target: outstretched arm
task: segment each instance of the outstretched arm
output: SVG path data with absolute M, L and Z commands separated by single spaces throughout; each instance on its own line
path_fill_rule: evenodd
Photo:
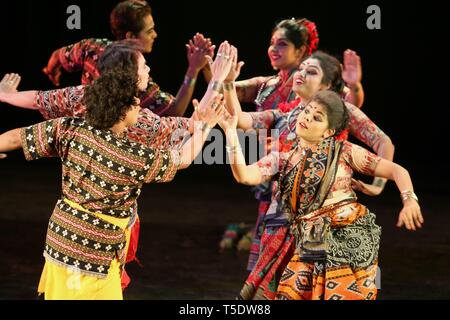
M 200 103 L 194 102 L 197 116 L 200 121 L 200 126 L 194 126 L 194 135 L 183 147 L 180 154 L 181 156 L 180 169 L 187 168 L 201 150 L 204 143 L 208 135 L 210 129 L 216 125 L 224 111 L 223 98 L 219 93 L 223 83 L 230 70 L 235 53 L 235 51 L 231 45 L 226 41 L 219 47 L 219 54 L 212 65 L 213 77 L 209 85 L 207 90 Z
M 0 152 L 7 152 L 15 150 L 22 148 L 22 142 L 20 134 L 21 134 L 21 129 L 17 128 L 4 133 L 0 135 Z
M 233 175 L 237 182 L 241 184 L 254 186 L 263 183 L 267 178 L 262 175 L 260 170 L 257 164 L 250 165 L 246 165 L 246 162 L 240 146 L 237 132 L 236 128 L 226 128 L 227 152 L 230 159 L 230 164 L 233 174 Z
M 202 34 L 197 33 L 189 42 L 186 46 L 189 65 L 182 84 L 172 105 L 167 111 L 165 115 L 170 116 L 182 116 L 184 115 L 192 97 L 199 72 L 203 69 L 208 62 L 208 57 L 212 58 L 211 51 L 214 52 L 214 47 L 212 44 L 210 39 L 205 39 Z
M 346 142 L 344 148 L 351 147 L 342 153 L 346 160 L 355 171 L 363 174 L 386 178 L 395 181 L 399 190 L 400 190 L 403 203 L 403 208 L 400 213 L 397 225 L 400 227 L 405 225 L 408 230 L 416 230 L 416 227 L 420 228 L 423 222 L 423 218 L 420 212 L 420 208 L 416 197 L 415 197 L 413 185 L 410 177 L 408 171 L 394 162 L 378 157 L 362 147 Z
M 271 178 L 271 173 L 263 176 L 260 166 L 273 156 L 272 154 L 262 159 L 258 163 L 251 165 L 247 165 L 239 143 L 238 133 L 236 129 L 238 121 L 238 110 L 234 107 L 237 105 L 232 104 L 226 112 L 224 118 L 219 123 L 226 134 L 227 145 L 226 148 L 228 154 L 233 175 L 237 182 L 246 185 L 257 185 Z M 273 167 L 269 165 L 268 167 Z
M 32 91 L 7 92 L 0 92 L 0 102 L 6 103 L 16 107 L 34 110 L 38 110 L 38 107 L 34 104 L 35 98 L 38 92 L 34 90 Z
M 390 138 L 359 109 L 350 103 L 346 103 L 346 105 L 350 115 L 350 123 L 349 125 L 350 133 L 362 142 L 373 149 L 379 157 L 392 161 L 393 160 L 395 148 Z M 366 184 L 360 181 L 353 180 L 354 185 L 354 189 L 358 190 L 368 195 L 373 196 L 379 195 L 383 190 L 387 181 L 388 180 L 377 176 L 371 185 Z
M 407 170 L 399 165 L 390 161 L 383 159 L 382 158 L 375 170 L 375 175 L 383 177 L 395 181 L 396 184 L 401 194 L 403 202 L 403 207 L 398 217 L 397 227 L 405 226 L 409 230 L 415 231 L 417 228 L 421 228 L 424 221 L 417 199 L 415 197 L 413 185 L 409 174 Z

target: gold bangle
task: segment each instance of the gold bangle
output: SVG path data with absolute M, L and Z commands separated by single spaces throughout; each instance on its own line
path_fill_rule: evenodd
M 229 91 L 231 91 L 235 89 L 235 85 L 234 82 L 226 82 L 228 83 L 224 83 L 223 86 L 224 90 Z

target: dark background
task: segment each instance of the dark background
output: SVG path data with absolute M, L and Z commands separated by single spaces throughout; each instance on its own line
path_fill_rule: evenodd
M 291 17 L 306 17 L 316 22 L 320 36 L 320 48 L 340 57 L 347 47 L 358 52 L 362 59 L 363 67 L 363 83 L 366 93 L 366 101 L 362 110 L 391 137 L 397 148 L 395 159 L 411 171 L 417 189 L 441 193 L 449 189 L 442 181 L 447 179 L 446 161 L 441 157 L 430 160 L 430 146 L 434 146 L 432 153 L 440 154 L 445 145 L 445 131 L 448 122 L 445 113 L 449 105 L 444 93 L 448 85 L 448 50 L 443 46 L 450 35 L 445 19 L 439 19 L 446 14 L 445 4 L 437 1 L 430 2 L 350 1 L 287 1 L 261 3 L 231 0 L 217 2 L 203 1 L 177 2 L 179 1 L 151 1 L 158 35 L 153 51 L 148 57 L 152 76 L 162 89 L 175 95 L 180 85 L 187 67 L 184 45 L 196 32 L 202 32 L 217 44 L 226 39 L 239 48 L 240 59 L 247 62 L 242 72 L 241 79 L 259 75 L 273 74 L 266 52 L 270 38 L 270 32 L 276 21 Z M 22 74 L 21 90 L 34 89 L 48 90 L 54 87 L 41 71 L 54 49 L 90 37 L 102 37 L 111 38 L 109 27 L 109 13 L 118 1 L 36 1 L 27 0 L 18 2 L 9 1 L 2 4 L 0 23 L 2 34 L 2 42 L 0 73 L 15 72 Z M 0 114 L 0 130 L 40 121 L 39 115 L 32 112 L 25 112 L 1 105 Z M 66 26 L 67 15 L 66 10 L 70 4 L 79 4 L 82 14 L 82 30 L 68 30 Z M 378 4 L 381 9 L 382 30 L 369 30 L 366 26 L 367 15 L 366 10 L 370 4 Z M 62 79 L 62 86 L 79 84 L 80 74 L 65 74 Z M 204 83 L 200 80 L 195 95 L 200 98 L 204 90 Z M 431 162 L 434 173 L 429 172 Z
M 184 45 L 197 32 L 201 32 L 217 44 L 226 39 L 239 48 L 240 59 L 246 62 L 240 78 L 273 74 L 267 54 L 271 31 L 276 21 L 293 17 L 305 17 L 317 23 L 320 37 L 320 48 L 341 58 L 344 50 L 350 47 L 361 56 L 366 99 L 362 110 L 391 137 L 396 147 L 395 161 L 409 170 L 427 220 L 426 228 L 414 234 L 395 230 L 394 225 L 401 203 L 394 183 L 390 182 L 381 196 L 376 198 L 360 197 L 376 214 L 385 231 L 380 256 L 384 277 L 382 298 L 437 298 L 450 297 L 450 282 L 446 274 L 450 265 L 450 242 L 447 233 L 450 191 L 447 154 L 448 142 L 448 94 L 449 52 L 445 44 L 450 39 L 446 3 L 436 1 L 419 2 L 363 1 L 276 1 L 261 3 L 246 1 L 158 1 L 150 1 L 158 35 L 152 53 L 146 57 L 151 69 L 151 75 L 163 90 L 176 95 L 188 65 Z M 235 184 L 227 166 L 196 165 L 178 174 L 173 184 L 146 186 L 140 200 L 142 219 L 148 231 L 143 231 L 141 253 L 146 268 L 134 270 L 139 278 L 130 289 L 129 298 L 233 298 L 245 276 L 245 254 L 231 251 L 217 257 L 217 244 L 227 223 L 244 221 L 252 223 L 256 216 L 256 203 L 249 188 Z M 0 252 L 7 263 L 2 264 L 0 284 L 0 298 L 29 298 L 33 295 L 42 263 L 41 253 L 45 232 L 45 223 L 59 193 L 60 166 L 57 160 L 42 160 L 27 164 L 20 152 L 13 152 L 0 165 L 0 217 L 4 227 L 0 239 L 4 245 Z M 24 0 L 19 2 L 2 2 L 0 14 L 1 46 L 0 74 L 15 72 L 22 75 L 20 90 L 47 90 L 55 88 L 41 71 L 54 49 L 89 37 L 110 38 L 109 13 L 118 1 L 38 1 Z M 0 132 L 42 121 L 37 112 L 23 110 L 0 104 Z M 382 30 L 370 30 L 366 28 L 367 7 L 372 4 L 380 5 Z M 67 30 L 67 6 L 77 4 L 81 9 L 81 30 Z M 81 75 L 63 73 L 62 87 L 79 84 Z M 194 96 L 200 99 L 206 86 L 200 78 Z

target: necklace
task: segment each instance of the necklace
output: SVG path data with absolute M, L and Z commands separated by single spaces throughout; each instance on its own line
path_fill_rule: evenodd
M 278 90 L 280 99 L 277 102 L 277 104 L 281 102 L 286 102 L 292 94 L 292 90 L 289 90 L 286 97 L 283 96 L 280 89 L 286 87 L 287 84 L 292 84 L 292 76 L 297 69 L 294 69 L 290 71 L 286 81 L 282 81 L 280 74 L 271 77 L 264 82 L 260 87 L 256 98 L 255 103 L 258 107 L 262 108 L 267 99 L 272 96 L 273 93 Z M 267 83 L 273 79 L 277 79 L 277 83 L 271 87 L 267 87 Z M 263 90 L 267 89 L 267 91 Z

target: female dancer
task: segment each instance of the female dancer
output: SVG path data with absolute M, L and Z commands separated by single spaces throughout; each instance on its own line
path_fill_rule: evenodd
M 357 201 L 351 185 L 352 171 L 394 180 L 401 193 L 404 208 L 400 211 L 397 227 L 405 226 L 409 230 L 420 228 L 424 222 L 409 174 L 404 168 L 390 161 L 381 158 L 360 147 L 337 138 L 346 127 L 349 115 L 347 107 L 335 92 L 324 90 L 314 95 L 298 115 L 295 126 L 296 142 L 293 148 L 284 152 L 273 152 L 253 165 L 247 166 L 239 145 L 236 127 L 238 120 L 237 112 L 220 122 L 227 135 L 227 148 L 234 177 L 241 184 L 256 185 L 262 182 L 275 180 L 269 212 L 264 217 L 265 229 L 261 240 L 263 249 L 254 270 L 241 290 L 240 298 L 247 299 L 376 299 L 377 290 L 375 283 L 380 235 L 380 227 L 375 224 L 375 215 Z
M 278 148 L 282 151 L 290 150 L 296 142 L 295 135 L 295 125 L 298 115 L 310 99 L 320 90 L 329 89 L 341 94 L 343 86 L 340 63 L 336 58 L 321 52 L 316 52 L 301 64 L 299 71 L 294 76 L 294 83 L 293 88 L 300 99 L 286 106 L 285 113 L 280 110 L 269 110 L 262 112 L 250 113 L 242 112 L 233 83 L 240 71 L 240 64 L 235 61 L 230 73 L 227 78 L 224 87 L 224 93 L 228 105 L 233 105 L 237 111 L 239 116 L 238 124 L 240 128 L 246 130 L 253 129 L 262 130 L 274 129 L 278 131 L 278 135 L 275 140 L 278 144 L 272 146 L 273 151 Z M 350 117 L 350 133 L 377 152 L 379 156 L 389 160 L 393 159 L 394 148 L 389 137 L 385 134 L 358 108 L 346 102 Z M 263 233 L 265 216 L 275 209 L 269 206 L 271 202 L 259 213 L 254 233 L 255 233 L 250 253 L 248 269 L 257 280 L 258 271 L 254 267 L 262 250 L 261 237 Z M 362 192 L 372 195 L 380 193 L 382 188 L 376 189 L 369 185 L 358 182 Z M 272 198 L 272 184 L 269 188 Z
M 276 76 L 266 77 L 256 77 L 249 79 L 235 82 L 238 99 L 240 103 L 256 103 L 256 112 L 282 108 L 283 105 L 294 101 L 299 102 L 298 97 L 293 89 L 293 77 L 302 62 L 318 49 L 319 41 L 319 35 L 315 23 L 305 19 L 284 19 L 273 28 L 268 54 L 273 70 L 280 70 Z M 342 93 L 346 100 L 361 108 L 364 100 L 364 93 L 361 83 L 362 72 L 360 58 L 354 51 L 348 50 L 344 54 L 344 79 L 348 87 Z M 255 196 L 259 201 L 258 216 L 264 215 L 270 203 L 270 187 L 267 183 L 255 187 Z M 257 248 L 253 244 L 250 250 L 250 260 L 254 262 L 252 257 L 256 252 Z M 253 234 L 253 243 L 257 242 Z M 205 79 L 209 79 L 207 73 Z M 251 270 L 251 262 L 248 269 Z

